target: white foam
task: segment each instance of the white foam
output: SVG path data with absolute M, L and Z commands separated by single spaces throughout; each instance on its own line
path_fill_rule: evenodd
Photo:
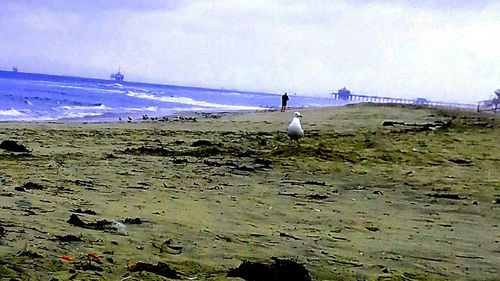
M 77 86 L 65 85 L 54 85 L 61 88 L 66 88 L 84 90 L 94 92 L 114 93 L 124 93 L 124 91 L 122 90 L 104 89 L 103 88 L 87 87 Z
M 221 104 L 193 100 L 193 99 L 185 97 L 169 96 L 156 96 L 149 94 L 129 91 L 126 95 L 133 97 L 146 99 L 159 101 L 163 102 L 167 102 L 185 104 L 204 107 L 205 108 L 211 108 L 229 110 L 259 110 L 264 109 L 260 107 L 250 106 L 241 106 Z
M 53 109 L 60 111 L 59 118 L 57 119 L 76 118 L 82 118 L 92 116 L 99 116 L 103 114 L 104 112 L 102 111 L 112 110 L 112 108 L 108 107 L 103 104 L 102 104 L 98 106 L 64 106 L 56 107 Z
M 124 110 L 131 111 L 158 111 L 158 107 L 156 106 L 150 106 L 150 107 L 134 108 L 123 108 Z
M 0 110 L 0 116 L 9 116 L 13 117 L 17 116 L 21 116 L 25 115 L 24 113 L 12 108 L 11 109 L 5 110 Z
M 20 119 L 20 121 L 34 122 L 38 122 L 51 121 L 57 120 L 57 118 L 45 116 L 46 117 L 28 117 Z
M 40 85 L 61 85 L 61 82 L 57 82 L 45 81 L 34 80 L 30 80 L 28 81 L 35 82 L 35 84 Z
M 3 122 L 42 122 L 53 121 L 57 120 L 57 118 L 49 117 L 40 117 L 28 116 L 18 117 L 2 118 L 0 115 L 0 121 Z
M 62 117 L 59 119 L 70 118 L 82 118 L 92 116 L 98 116 L 102 115 L 102 113 L 94 112 L 66 112 L 68 113 L 64 113 Z
M 84 90 L 94 92 L 115 93 L 124 93 L 124 91 L 123 90 L 113 89 L 106 89 L 94 87 L 76 86 L 63 84 L 60 82 L 56 82 L 42 81 L 36 84 L 41 85 L 46 85 L 55 87 L 73 89 Z M 122 88 L 123 88 L 123 85 L 119 84 L 115 85 L 114 83 L 111 87 Z M 104 85 L 107 86 L 109 85 Z M 121 85 L 119 86 L 116 85 Z
M 256 97 L 255 95 L 247 93 L 233 92 L 218 92 L 218 95 L 231 96 L 244 96 L 246 98 L 251 98 Z
M 118 93 L 123 94 L 124 92 L 123 90 L 119 90 L 105 89 L 96 89 L 98 88 L 92 90 L 95 91 L 109 93 Z
M 115 83 L 111 84 L 105 84 L 105 86 L 110 87 L 114 87 L 123 88 L 123 85 L 119 83 Z
M 64 106 L 56 107 L 56 109 L 69 110 L 80 110 L 78 111 L 87 110 L 110 110 L 113 108 L 108 107 L 103 104 L 102 104 L 98 106 Z
M 7 110 L 0 110 L 0 121 L 4 122 L 5 121 L 23 121 L 28 122 L 49 121 L 55 120 L 57 119 L 52 117 L 46 116 L 33 116 L 29 114 L 31 114 L 31 110 L 27 109 L 22 111 L 19 111 L 14 109 L 11 109 Z
M 58 87 L 63 88 L 77 89 L 90 90 L 94 90 L 95 88 L 84 87 L 78 86 L 64 85 L 58 84 L 60 85 L 54 84 Z

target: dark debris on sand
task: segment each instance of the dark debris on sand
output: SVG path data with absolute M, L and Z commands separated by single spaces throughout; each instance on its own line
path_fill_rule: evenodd
M 213 145 L 211 141 L 202 139 L 200 139 L 195 141 L 194 141 L 191 146 L 195 147 L 204 146 L 209 146 Z
M 45 189 L 45 187 L 39 184 L 31 182 L 27 182 L 21 186 L 15 187 L 15 190 L 18 191 L 35 190 L 41 190 Z
M 72 210 L 71 211 L 75 213 L 78 213 L 91 215 L 95 215 L 98 213 L 93 210 L 89 209 L 82 210 L 84 209 L 79 208 L 78 209 Z
M 27 257 L 31 259 L 38 258 L 44 258 L 44 256 L 36 252 L 29 250 L 23 250 L 25 251 L 21 251 L 16 254 L 16 257 Z
M 0 143 L 0 148 L 8 151 L 15 152 L 26 153 L 30 153 L 31 151 L 27 149 L 27 147 L 21 144 L 18 144 L 16 141 L 12 140 L 5 140 Z
M 457 194 L 453 193 L 430 193 L 425 195 L 435 198 L 448 199 L 454 200 L 458 200 L 467 199 L 464 197 L 462 197 Z
M 473 165 L 473 164 L 472 160 L 464 158 L 452 158 L 454 159 L 449 159 L 450 162 L 461 165 L 465 165 L 469 166 Z
M 244 261 L 239 267 L 230 269 L 227 274 L 228 277 L 239 277 L 248 281 L 277 281 L 281 280 L 294 281 L 310 281 L 311 279 L 309 272 L 304 266 L 291 259 L 281 259 L 274 257 L 272 259 L 274 263 L 270 264 L 260 263 L 258 262 Z
M 108 230 L 112 231 L 114 230 L 116 231 L 115 227 L 113 227 L 113 223 L 106 220 L 99 220 L 95 222 L 87 223 L 82 221 L 79 216 L 75 214 L 71 214 L 70 218 L 67 221 L 68 223 L 73 225 L 76 226 L 89 229 L 100 230 Z
M 67 234 L 69 235 L 55 235 L 58 241 L 63 242 L 81 242 L 83 241 L 81 237 L 82 236 L 78 236 L 71 234 Z
M 146 155 L 149 156 L 177 157 L 182 156 L 207 157 L 221 154 L 221 149 L 216 146 L 199 146 L 195 149 L 177 150 L 173 150 L 168 148 L 158 147 L 152 147 L 140 146 L 142 147 L 131 148 L 127 148 L 123 151 L 119 152 L 121 153 L 142 156 Z
M 175 270 L 171 268 L 168 264 L 162 262 L 158 262 L 156 265 L 148 263 L 140 262 L 137 263 L 129 265 L 128 266 L 129 271 L 134 272 L 138 272 L 145 271 L 153 273 L 162 276 L 172 279 L 180 279 L 180 278 Z
M 382 126 L 386 127 L 388 126 L 393 127 L 397 127 L 397 129 L 390 131 L 393 133 L 400 133 L 419 132 L 434 131 L 438 129 L 448 129 L 452 124 L 451 120 L 446 120 L 444 121 L 438 120 L 432 123 L 425 123 L 421 124 L 415 123 L 409 123 L 398 121 L 383 121 Z
M 141 224 L 145 222 L 145 221 L 140 218 L 126 218 L 122 220 L 122 223 L 129 224 Z

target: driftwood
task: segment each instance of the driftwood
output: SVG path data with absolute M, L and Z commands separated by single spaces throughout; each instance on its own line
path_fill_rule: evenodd
M 281 232 L 278 234 L 282 237 L 291 238 L 295 240 L 299 240 L 301 239 L 290 234 L 282 232 Z
M 443 121 L 438 120 L 432 123 L 409 123 L 398 121 L 384 121 L 381 126 L 392 127 L 404 127 L 396 130 L 390 132 L 397 133 L 418 132 L 433 131 L 437 129 L 443 129 L 447 128 L 451 126 L 451 120 Z

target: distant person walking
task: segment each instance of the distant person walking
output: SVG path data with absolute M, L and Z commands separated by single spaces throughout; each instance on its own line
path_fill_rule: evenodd
M 282 103 L 281 112 L 285 112 L 289 98 L 286 92 L 284 93 L 286 94 L 282 95 L 281 99 L 282 97 Z

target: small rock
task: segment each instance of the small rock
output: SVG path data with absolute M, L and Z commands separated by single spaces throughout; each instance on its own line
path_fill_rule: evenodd
M 380 230 L 378 227 L 374 226 L 366 226 L 365 228 L 370 231 L 375 232 Z
M 191 146 L 195 147 L 202 146 L 208 146 L 212 145 L 212 142 L 208 140 L 205 140 L 201 139 L 199 140 L 195 140 L 197 141 L 193 142 Z
M 473 164 L 472 160 L 463 158 L 455 158 L 453 159 L 449 159 L 449 161 L 456 164 L 467 165 L 473 165 Z
M 315 194 L 311 194 L 307 196 L 308 199 L 317 200 L 321 200 L 329 198 L 329 195 L 324 194 L 320 194 L 316 193 Z

